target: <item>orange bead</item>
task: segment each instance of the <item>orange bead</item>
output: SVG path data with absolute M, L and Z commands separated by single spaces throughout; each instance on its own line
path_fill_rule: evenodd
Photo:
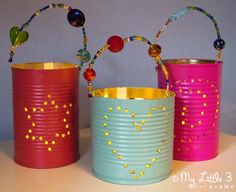
M 160 55 L 162 50 L 161 46 L 157 44 L 154 44 L 150 45 L 150 46 L 148 50 L 148 54 L 152 57 L 156 57 Z
M 83 74 L 84 78 L 88 81 L 90 81 L 94 80 L 96 76 L 96 72 L 91 68 L 87 68 L 84 72 Z

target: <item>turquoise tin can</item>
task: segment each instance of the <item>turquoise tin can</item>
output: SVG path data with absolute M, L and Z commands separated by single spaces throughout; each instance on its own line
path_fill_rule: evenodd
M 116 88 L 108 88 L 95 90 L 92 102 L 91 124 L 92 130 L 92 151 L 93 157 L 92 162 L 93 172 L 95 176 L 103 180 L 113 183 L 132 185 L 146 184 L 160 181 L 166 178 L 170 175 L 172 167 L 173 141 L 174 100 L 174 93 L 170 96 L 166 96 L 166 90 L 154 88 L 138 88 L 118 87 Z
M 89 68 L 84 71 L 84 76 L 88 83 L 89 97 L 92 97 L 91 110 L 92 146 L 92 168 L 93 172 L 96 177 L 108 182 L 127 185 L 138 185 L 158 182 L 166 178 L 170 175 L 172 167 L 173 145 L 174 109 L 174 102 L 175 94 L 168 89 L 169 80 L 165 66 L 161 66 L 166 75 L 166 89 L 137 87 L 118 87 L 98 89 L 93 90 L 92 85 L 92 81 L 96 75 L 93 66 L 96 58 L 108 49 L 114 53 L 123 48 L 122 42 L 126 43 L 135 40 L 143 41 L 151 47 L 154 47 L 146 38 L 139 36 L 134 36 L 126 38 L 122 40 L 119 36 L 113 36 L 108 40 L 108 44 L 98 51 L 89 65 Z

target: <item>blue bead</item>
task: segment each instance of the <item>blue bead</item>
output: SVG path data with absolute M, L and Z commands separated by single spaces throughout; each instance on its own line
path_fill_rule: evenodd
M 67 17 L 68 21 L 72 26 L 76 27 L 80 27 L 84 25 L 85 21 L 85 17 L 84 14 L 79 10 L 77 9 L 73 9 L 69 11 Z
M 222 50 L 225 46 L 225 41 L 223 39 L 219 38 L 215 40 L 213 44 L 215 49 L 220 50 Z
M 171 21 L 175 21 L 176 20 L 182 16 L 187 15 L 185 14 L 189 13 L 190 9 L 189 7 L 184 7 L 186 8 L 181 9 L 171 16 L 170 19 Z
M 130 37 L 130 41 L 134 41 L 134 37 Z
M 41 9 L 40 10 L 40 11 L 44 11 L 48 9 L 49 7 L 50 6 L 46 6 Z

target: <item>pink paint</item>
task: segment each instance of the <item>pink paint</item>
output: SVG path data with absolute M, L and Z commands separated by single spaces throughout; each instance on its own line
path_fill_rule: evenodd
M 221 85 L 222 62 L 218 62 L 213 60 L 193 60 L 186 59 L 182 60 L 166 60 L 164 62 L 170 75 L 170 89 L 176 93 L 175 108 L 174 145 L 174 160 L 199 161 L 211 159 L 217 156 L 218 152 L 219 140 L 220 118 L 220 107 Z M 158 67 L 158 82 L 160 88 L 165 88 L 165 78 L 162 70 Z

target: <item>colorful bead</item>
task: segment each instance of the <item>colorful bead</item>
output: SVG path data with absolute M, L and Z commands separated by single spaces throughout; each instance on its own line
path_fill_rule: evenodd
M 73 9 L 69 11 L 67 17 L 68 21 L 72 26 L 76 27 L 80 27 L 84 25 L 85 21 L 85 17 L 82 11 L 81 11 L 77 9 Z
M 119 36 L 112 36 L 108 39 L 107 44 L 108 46 L 109 44 L 109 48 L 108 48 L 110 51 L 116 53 L 114 52 L 118 52 L 122 50 L 124 46 L 124 42 L 122 38 Z
M 223 39 L 219 38 L 215 40 L 213 46 L 214 44 L 214 48 L 218 50 L 222 50 L 225 46 L 225 41 Z
M 161 46 L 157 44 L 154 44 L 150 45 L 150 46 L 148 50 L 148 54 L 152 57 L 156 57 L 160 55 L 161 54 L 161 50 L 162 50 Z
M 90 81 L 94 80 L 96 76 L 96 72 L 91 68 L 87 68 L 84 72 L 83 74 L 84 78 L 88 81 Z
M 90 85 L 88 85 L 87 88 L 89 91 L 92 91 L 93 87 Z
M 84 49 L 80 49 L 77 53 L 77 59 L 81 62 L 88 62 L 90 60 L 91 56 L 88 50 Z

